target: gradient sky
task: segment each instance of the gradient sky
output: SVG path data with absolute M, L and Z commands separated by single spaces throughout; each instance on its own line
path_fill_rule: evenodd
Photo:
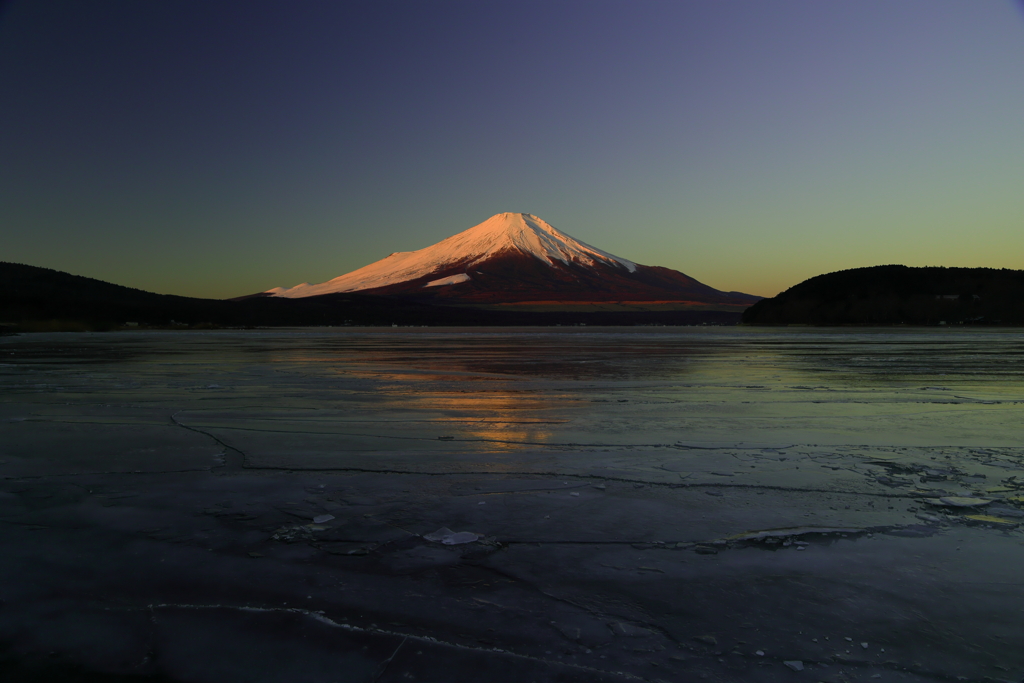
M 398 251 L 418 250 L 506 210 L 532 212 L 580 240 L 640 263 L 676 268 L 716 288 L 769 296 L 821 272 L 889 263 L 1024 268 L 1024 11 L 1011 0 L 488 1 L 423 0 L 350 2 L 16 0 L 0 6 L 0 259 L 48 267 L 163 293 L 222 298 L 332 278 Z

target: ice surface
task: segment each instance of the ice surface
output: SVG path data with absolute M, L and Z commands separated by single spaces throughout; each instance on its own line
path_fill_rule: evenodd
M 80 671 L 194 681 L 237 679 L 335 681 L 339 670 L 358 680 L 401 680 L 471 680 L 483 671 L 491 680 L 791 680 L 785 662 L 800 662 L 824 681 L 847 674 L 907 680 L 1018 680 L 1024 664 L 1021 639 L 1024 482 L 1024 367 L 1019 331 L 753 329 L 457 330 L 389 329 L 31 334 L 0 340 L 0 642 L 5 666 L 44 666 L 50 681 Z M 927 505 L 944 498 L 992 501 L 984 506 Z M 483 542 L 444 545 L 460 533 L 483 534 Z M 441 543 L 423 537 L 440 528 Z

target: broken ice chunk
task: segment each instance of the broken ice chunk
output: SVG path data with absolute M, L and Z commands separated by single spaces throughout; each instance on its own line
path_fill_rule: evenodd
M 934 506 L 961 507 L 978 507 L 990 504 L 993 501 L 986 499 L 962 496 L 948 496 L 935 499 L 925 499 L 924 502 Z
M 313 518 L 313 524 L 322 524 L 330 521 L 336 518 L 330 514 L 323 514 Z
M 424 539 L 435 542 L 442 542 L 446 538 L 453 536 L 455 532 L 445 527 L 443 527 L 432 533 L 423 536 Z
M 475 542 L 481 538 L 481 535 L 471 532 L 456 532 L 444 527 L 432 533 L 423 536 L 423 538 L 429 541 L 441 543 L 445 545 L 455 545 Z
M 442 543 L 446 545 L 455 545 L 475 542 L 481 538 L 481 535 L 471 532 L 457 532 L 442 540 Z
M 1014 528 L 1018 526 L 1018 522 L 1008 519 L 991 515 L 980 514 L 965 515 L 965 519 L 971 522 L 1002 528 Z

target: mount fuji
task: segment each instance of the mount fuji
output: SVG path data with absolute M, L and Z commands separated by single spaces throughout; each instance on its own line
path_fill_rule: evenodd
M 396 252 L 379 261 L 320 284 L 305 283 L 289 288 L 276 287 L 262 295 L 294 299 L 349 292 L 417 299 L 441 304 L 565 306 L 604 304 L 651 305 L 741 311 L 762 298 L 753 295 L 715 290 L 680 272 L 667 268 L 641 265 L 578 241 L 534 215 L 525 213 L 502 213 L 429 247 L 410 252 Z

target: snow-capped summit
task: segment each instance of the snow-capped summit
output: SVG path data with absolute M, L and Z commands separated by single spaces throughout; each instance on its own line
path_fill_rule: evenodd
M 475 226 L 428 247 L 413 252 L 396 252 L 381 260 L 323 283 L 267 290 L 263 296 L 298 298 L 358 291 L 378 295 L 389 295 L 472 304 L 643 302 L 661 304 L 710 304 L 744 308 L 760 298 L 734 292 L 720 292 L 675 270 L 640 265 L 574 239 L 531 213 L 500 213 Z
M 500 213 L 482 223 L 433 245 L 416 251 L 393 253 L 384 259 L 321 284 L 313 285 L 306 283 L 287 289 L 279 287 L 266 292 L 275 296 L 295 298 L 379 288 L 414 280 L 455 267 L 470 268 L 496 255 L 527 255 L 553 266 L 557 260 L 566 265 L 574 264 L 590 266 L 600 263 L 635 272 L 637 264 L 581 242 L 558 230 L 539 217 L 525 213 Z M 472 273 L 464 272 L 458 283 L 472 278 Z M 426 284 L 432 286 L 454 283 L 437 281 Z

